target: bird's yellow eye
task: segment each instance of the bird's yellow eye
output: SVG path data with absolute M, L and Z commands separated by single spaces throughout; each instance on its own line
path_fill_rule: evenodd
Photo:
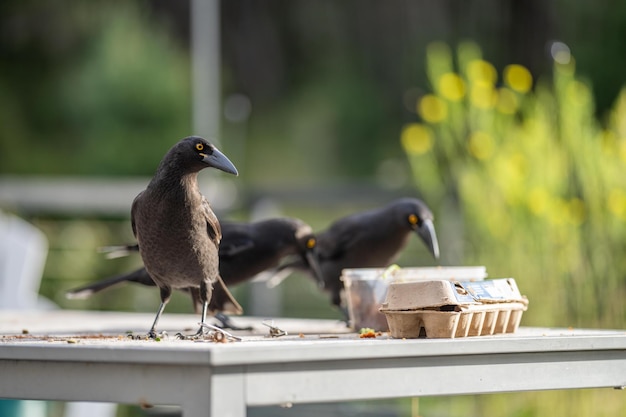
M 204 149 L 204 144 L 202 143 L 197 143 L 195 146 L 198 151 L 203 151 Z
M 408 220 L 411 225 L 416 225 L 418 222 L 418 217 L 414 214 L 412 214 L 408 216 Z
M 309 238 L 306 243 L 306 247 L 309 249 L 311 249 L 316 246 L 316 242 L 315 238 Z

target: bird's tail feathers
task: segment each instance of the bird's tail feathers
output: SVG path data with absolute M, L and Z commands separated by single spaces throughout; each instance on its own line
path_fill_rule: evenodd
M 295 271 L 291 268 L 278 268 L 273 270 L 267 271 L 261 274 L 267 275 L 258 281 L 265 282 L 268 288 L 274 288 L 281 284 L 285 279 L 291 275 Z
M 66 292 L 66 298 L 71 299 L 84 299 L 88 298 L 93 294 L 124 282 L 136 282 L 145 285 L 155 285 L 145 270 L 142 268 L 129 273 L 113 276 L 78 288 L 72 289 Z
M 95 283 L 89 284 L 85 286 L 70 290 L 66 292 L 66 298 L 71 299 L 87 299 L 93 294 L 120 283 L 126 280 L 124 276 L 115 276 Z
M 105 257 L 108 259 L 113 259 L 127 256 L 134 252 L 137 252 L 139 249 L 137 244 L 133 245 L 129 245 L 107 246 L 98 248 L 98 253 L 106 253 Z
M 228 314 L 242 315 L 243 309 L 234 297 L 220 276 L 219 275 L 217 280 L 214 284 L 213 292 L 209 306 L 209 310 L 213 312 L 218 311 Z

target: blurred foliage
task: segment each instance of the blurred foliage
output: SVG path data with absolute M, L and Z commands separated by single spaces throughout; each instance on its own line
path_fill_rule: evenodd
M 533 88 L 533 76 L 522 65 L 508 65 L 499 73 L 492 64 L 482 58 L 479 47 L 472 43 L 461 43 L 454 56 L 447 44 L 435 43 L 428 47 L 428 73 L 434 91 L 418 99 L 417 111 L 422 121 L 404 126 L 401 140 L 410 162 L 417 185 L 432 205 L 440 207 L 447 198 L 456 202 L 464 217 L 465 262 L 486 264 L 491 276 L 515 276 L 532 302 L 525 323 L 535 325 L 586 326 L 623 326 L 626 318 L 623 300 L 626 295 L 626 260 L 622 255 L 626 250 L 626 177 L 620 174 L 626 165 L 626 88 L 622 91 L 606 124 L 596 120 L 591 87 L 576 75 L 574 58 L 565 50 L 556 53 L 552 80 L 539 80 Z
M 188 53 L 164 30 L 166 23 L 151 15 L 145 4 L 136 2 L 71 2 L 66 2 L 67 12 L 53 2 L 6 3 L 3 7 L 2 49 L 4 56 L 0 64 L 0 105 L 3 110 L 0 114 L 0 173 L 25 174 L 89 174 L 93 175 L 150 174 L 154 173 L 154 162 L 159 160 L 174 138 L 188 136 L 190 129 L 190 82 Z
M 225 150 L 243 173 L 238 181 L 272 186 L 326 184 L 356 179 L 403 186 L 404 166 L 398 162 L 406 151 L 417 187 L 436 212 L 444 261 L 486 265 L 491 277 L 514 276 L 531 303 L 522 325 L 623 327 L 625 286 L 626 194 L 623 171 L 626 155 L 626 94 L 618 88 L 623 82 L 626 4 L 529 0 L 525 1 L 405 2 L 390 6 L 384 1 L 230 0 L 222 3 L 223 96 L 235 93 L 250 98 L 251 117 L 236 121 L 225 120 L 222 136 Z M 158 1 L 7 0 L 0 4 L 0 174 L 79 175 L 149 175 L 173 140 L 191 134 L 191 93 L 188 42 L 188 2 Z M 63 307 L 155 312 L 159 292 L 130 284 L 93 297 L 89 301 L 65 300 L 63 292 L 69 288 L 140 266 L 138 256 L 106 262 L 96 247 L 132 241 L 128 219 L 67 218 L 29 218 L 48 235 L 51 250 L 40 292 Z M 607 390 L 421 399 L 426 415 L 539 415 L 618 415 L 621 393 Z M 340 317 L 308 279 L 298 276 L 283 283 L 283 312 L 294 317 Z M 343 200 L 323 207 L 284 207 L 283 214 L 301 217 L 319 231 L 334 219 L 363 208 Z M 564 39 L 576 54 L 577 61 L 547 62 L 544 48 L 549 39 Z M 429 258 L 420 242 L 413 238 L 398 264 L 417 265 Z M 453 42 L 474 38 L 481 47 L 465 42 L 454 53 L 444 44 L 432 44 L 425 59 L 417 53 L 435 38 Z M 166 311 L 192 312 L 187 296 L 176 293 Z M 417 111 L 422 121 L 406 125 L 399 145 L 396 126 L 414 118 Z M 245 304 L 250 292 L 242 285 L 234 293 Z M 228 215 L 245 221 L 250 215 L 243 211 Z M 591 77 L 593 89 L 579 74 Z M 433 92 L 424 91 L 428 79 Z
M 433 43 L 427 49 L 428 72 L 433 91 L 418 98 L 415 109 L 421 120 L 407 125 L 402 129 L 401 140 L 418 186 L 429 203 L 437 208 L 453 206 L 463 219 L 462 230 L 457 231 L 464 245 L 463 263 L 486 265 L 490 278 L 513 276 L 530 303 L 521 325 L 623 328 L 626 322 L 626 257 L 626 175 L 626 89 L 622 90 L 606 121 L 596 119 L 591 86 L 577 75 L 575 61 L 566 49 L 555 48 L 553 76 L 535 81 L 526 67 L 514 64 L 499 71 L 482 57 L 480 48 L 472 43 L 460 43 L 455 54 L 447 44 Z M 612 415 L 623 406 L 623 395 L 605 390 L 589 390 L 582 392 L 530 393 L 511 396 L 458 397 L 446 402 L 432 400 L 430 411 L 446 407 L 446 415 L 492 415 L 534 416 L 549 410 L 552 415 Z M 438 223 L 446 223 L 440 212 Z

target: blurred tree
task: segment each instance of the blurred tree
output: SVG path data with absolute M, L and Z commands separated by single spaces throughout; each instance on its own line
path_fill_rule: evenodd
M 381 0 L 349 1 L 233 0 L 221 3 L 224 94 L 241 93 L 250 98 L 253 110 L 248 124 L 246 146 L 261 148 L 261 156 L 275 162 L 262 146 L 250 143 L 275 143 L 282 152 L 274 157 L 306 163 L 300 144 L 310 137 L 306 134 L 318 121 L 322 149 L 334 152 L 322 169 L 300 172 L 297 178 L 315 181 L 316 176 L 373 179 L 383 159 L 401 156 L 401 150 L 393 138 L 394 129 L 414 113 L 398 98 L 421 92 L 426 82 L 423 57 L 418 52 L 434 39 L 455 43 L 465 38 L 477 40 L 489 60 L 499 66 L 512 62 L 523 64 L 535 74 L 549 73 L 546 44 L 559 38 L 569 44 L 579 60 L 579 68 L 595 82 L 599 115 L 607 110 L 623 80 L 618 65 L 604 65 L 608 62 L 620 62 L 626 7 L 605 7 L 583 3 L 527 1 L 400 2 L 391 7 Z M 2 112 L 0 116 L 0 172 L 63 174 L 146 174 L 173 139 L 190 134 L 189 35 L 189 1 L 173 2 L 162 0 L 37 2 L 8 0 L 0 5 L 0 54 L 0 80 Z M 249 173 L 248 178 L 263 177 L 267 171 Z M 131 156 L 141 151 L 146 164 Z M 357 148 L 360 158 L 350 158 Z M 31 152 L 33 143 L 38 145 L 38 152 Z
M 4 58 L 0 64 L 0 87 L 3 92 L 0 98 L 3 110 L 0 114 L 0 173 L 72 174 L 149 174 L 173 139 L 189 135 L 189 70 L 188 55 L 167 32 L 167 22 L 156 20 L 147 8 L 136 3 L 118 2 L 85 2 L 68 1 L 63 9 L 57 2 L 3 2 L 1 17 L 3 30 L 0 46 Z
M 316 172 L 298 171 L 304 177 L 372 178 L 385 157 L 399 156 L 402 152 L 393 139 L 395 127 L 412 114 L 398 98 L 416 85 L 425 85 L 423 58 L 414 52 L 424 49 L 428 42 L 436 39 L 455 40 L 471 37 L 487 45 L 487 50 L 498 61 L 514 56 L 529 61 L 538 67 L 547 65 L 543 48 L 552 29 L 549 7 L 542 2 L 438 2 L 416 1 L 397 3 L 394 8 L 378 0 L 340 2 L 324 0 L 316 2 L 268 0 L 251 2 L 243 0 L 222 2 L 224 61 L 229 74 L 224 90 L 246 94 L 251 99 L 253 108 L 249 142 L 264 143 L 271 141 L 284 144 L 282 154 L 305 165 L 307 159 L 298 144 L 304 141 L 313 123 L 320 125 L 315 130 L 326 135 L 312 139 L 330 153 Z M 298 119 L 299 114 L 309 115 L 299 119 L 304 126 L 286 130 L 274 131 L 272 140 L 265 136 L 258 118 Z M 272 161 L 271 166 L 280 167 L 278 156 L 255 147 L 253 154 Z M 278 169 L 273 181 L 286 175 Z

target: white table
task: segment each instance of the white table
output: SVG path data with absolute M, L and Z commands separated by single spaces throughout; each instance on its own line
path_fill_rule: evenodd
M 268 330 L 253 318 L 238 318 L 241 323 L 254 323 L 260 332 L 244 336 L 241 342 L 221 343 L 166 340 L 160 342 L 131 340 L 114 336 L 128 330 L 144 333 L 151 323 L 153 314 L 58 311 L 45 313 L 0 312 L 0 398 L 181 405 L 185 417 L 212 416 L 245 417 L 247 406 L 325 402 L 422 396 L 473 394 L 534 390 L 590 388 L 623 388 L 626 384 L 626 331 L 520 328 L 516 334 L 453 339 L 396 340 L 387 338 L 360 339 L 335 321 L 275 319 L 275 326 L 288 331 L 289 335 L 274 339 L 262 336 Z M 161 328 L 172 332 L 196 327 L 197 316 L 164 314 Z M 27 329 L 29 334 L 21 335 L 22 329 Z

